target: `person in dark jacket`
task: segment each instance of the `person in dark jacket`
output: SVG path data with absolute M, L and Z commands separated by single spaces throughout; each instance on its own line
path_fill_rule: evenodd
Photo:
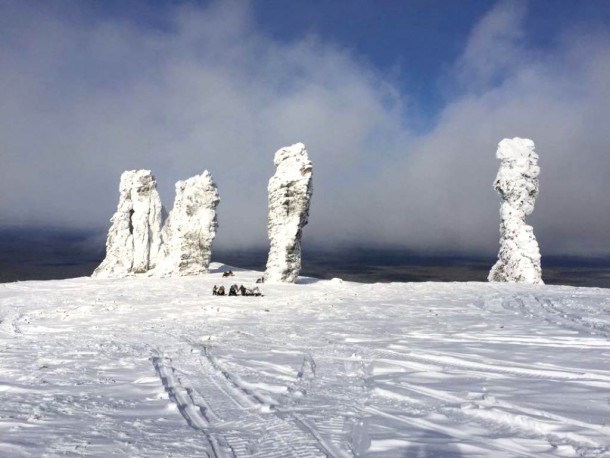
M 222 296 L 226 295 L 225 294 L 225 290 L 224 286 L 220 286 L 217 291 L 217 295 Z
M 229 292 L 229 296 L 237 296 L 238 286 L 235 284 L 231 286 Z

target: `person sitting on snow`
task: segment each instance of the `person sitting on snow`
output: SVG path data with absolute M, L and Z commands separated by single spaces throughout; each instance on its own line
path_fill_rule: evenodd
M 225 290 L 224 286 L 220 286 L 217 291 L 217 295 L 222 296 L 226 295 L 225 294 Z
M 215 285 L 214 284 L 213 290 L 213 294 L 214 296 L 218 295 L 218 287 Z
M 257 287 L 255 287 L 252 291 L 254 296 L 262 296 L 262 294 L 259 288 Z
M 240 290 L 242 294 L 242 296 L 253 296 L 257 295 L 256 293 L 258 290 L 258 294 L 260 297 L 260 290 L 257 288 L 252 289 L 243 287 L 243 284 L 240 288 Z
M 229 296 L 237 296 L 238 286 L 235 284 L 233 284 L 230 288 L 229 292 Z

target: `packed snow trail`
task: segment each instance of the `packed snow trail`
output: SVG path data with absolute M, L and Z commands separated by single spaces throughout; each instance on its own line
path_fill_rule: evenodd
M 213 263 L 211 273 L 189 278 L 78 279 L 0 284 L 0 456 L 161 456 L 260 457 L 549 456 L 610 457 L 610 290 L 584 288 L 473 283 L 362 284 L 301 278 L 297 284 L 262 285 L 264 297 L 212 297 L 212 285 L 252 284 L 262 273 L 232 269 L 237 275 L 224 282 L 220 273 L 228 267 Z

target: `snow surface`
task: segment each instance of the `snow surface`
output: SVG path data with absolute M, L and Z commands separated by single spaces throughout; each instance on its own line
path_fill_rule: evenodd
M 520 456 L 610 457 L 610 290 L 506 283 L 415 283 L 367 284 L 299 278 L 296 284 L 263 284 L 264 297 L 212 297 L 212 285 L 236 283 L 250 286 L 262 274 L 212 262 L 211 272 L 197 277 L 100 279 L 92 278 L 0 284 L 0 456 L 175 456 L 343 457 L 468 456 L 509 457 Z M 231 267 L 236 276 L 225 282 L 220 273 Z
M 307 150 L 301 142 L 284 148 L 277 151 L 274 157 L 274 163 L 277 168 L 268 185 L 268 202 L 269 206 L 268 225 L 268 234 L 270 241 L 270 249 L 265 274 L 265 282 L 294 282 L 299 275 L 301 268 L 301 240 L 303 227 L 308 223 L 309 210 L 311 198 L 313 192 L 312 179 L 312 164 L 308 157 Z
M 538 177 L 540 172 L 535 146 L 533 140 L 516 137 L 512 139 L 504 139 L 498 145 L 496 157 L 502 161 L 493 188 L 501 195 L 500 222 L 500 248 L 498 256 L 498 260 L 489 273 L 488 280 L 494 282 L 510 282 L 534 284 L 542 284 L 541 259 L 538 243 L 534 235 L 532 227 L 526 224 L 526 216 L 533 212 L 535 202 L 539 189 Z

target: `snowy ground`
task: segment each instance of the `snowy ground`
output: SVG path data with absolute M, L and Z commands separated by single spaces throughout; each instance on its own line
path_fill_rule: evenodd
M 220 456 L 300 457 L 321 456 L 469 456 L 610 456 L 610 290 L 564 287 L 499 285 L 479 283 L 421 283 L 363 284 L 303 279 L 296 285 L 264 285 L 265 297 L 212 297 L 212 284 L 251 283 L 260 273 L 240 271 L 230 282 L 220 278 L 221 264 L 215 264 L 213 273 L 199 278 L 38 281 L 0 284 L 0 456 Z

